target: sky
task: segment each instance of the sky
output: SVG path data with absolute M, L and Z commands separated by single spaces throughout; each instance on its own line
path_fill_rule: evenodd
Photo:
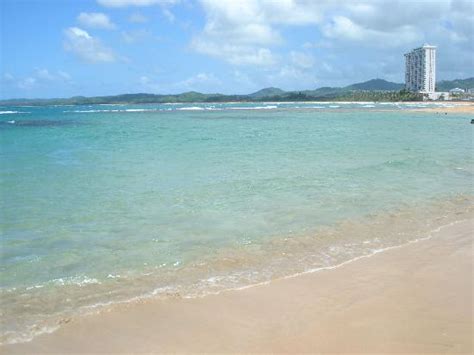
M 290 90 L 313 89 L 325 86 L 342 86 L 375 78 L 398 82 L 404 82 L 404 53 L 426 43 L 437 46 L 437 80 L 474 77 L 474 0 L 360 0 L 356 1 L 330 0 L 0 0 L 0 98 L 41 98 L 110 95 L 141 92 L 161 94 L 191 91 L 247 94 L 269 86 Z

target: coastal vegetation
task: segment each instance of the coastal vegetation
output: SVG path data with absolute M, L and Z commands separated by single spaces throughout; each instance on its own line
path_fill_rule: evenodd
M 474 88 L 474 77 L 472 78 L 462 79 L 458 79 L 447 81 L 448 80 L 437 82 L 436 86 L 436 90 L 439 91 L 443 92 L 444 91 L 448 91 L 455 88 L 460 88 L 467 91 L 467 90 L 472 89 Z
M 228 95 L 217 93 L 201 93 L 193 91 L 177 94 L 164 95 L 160 94 L 141 93 L 91 97 L 77 96 L 69 98 L 39 99 L 19 99 L 1 100 L 0 105 L 21 105 L 81 105 L 104 104 L 135 104 L 160 103 L 220 102 L 244 102 L 267 101 L 373 101 L 419 101 L 423 99 L 421 94 L 406 91 L 403 84 L 391 82 L 381 79 L 374 79 L 365 82 L 353 84 L 345 87 L 322 87 L 314 90 L 292 91 L 285 91 L 281 89 L 272 87 L 263 89 L 247 95 Z M 456 87 L 468 89 L 474 87 L 474 78 L 450 80 L 437 83 L 437 91 L 447 91 Z

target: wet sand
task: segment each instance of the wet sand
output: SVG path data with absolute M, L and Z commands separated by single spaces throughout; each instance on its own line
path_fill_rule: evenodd
M 190 352 L 295 352 L 420 353 L 424 352 L 447 353 L 472 353 L 473 325 L 472 280 L 474 219 L 447 226 L 433 234 L 433 238 L 395 248 L 345 264 L 336 268 L 275 281 L 268 284 L 194 299 L 150 300 L 143 303 L 117 306 L 109 311 L 76 319 L 64 325 L 54 333 L 40 336 L 28 343 L 0 347 L 2 353 L 47 353 Z

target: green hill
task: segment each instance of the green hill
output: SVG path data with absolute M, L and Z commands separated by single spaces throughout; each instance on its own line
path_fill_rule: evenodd
M 462 79 L 458 79 L 447 81 L 441 81 L 436 83 L 436 91 L 448 91 L 455 88 L 460 88 L 465 90 L 469 89 L 474 88 L 474 77 L 470 77 L 472 78 Z
M 278 88 L 272 87 L 268 87 L 270 88 L 265 88 L 253 93 L 252 93 L 247 96 L 254 98 L 255 98 L 269 97 L 282 95 L 286 92 L 283 90 Z
M 60 105 L 111 104 L 115 103 L 128 104 L 163 103 L 221 102 L 278 101 L 326 101 L 330 100 L 365 101 L 404 101 L 421 100 L 421 95 L 404 91 L 404 85 L 380 79 L 373 79 L 368 81 L 343 87 L 323 87 L 311 90 L 293 91 L 286 91 L 273 87 L 265 88 L 247 95 L 225 95 L 217 93 L 208 94 L 192 91 L 179 94 L 171 94 L 167 95 L 143 93 L 127 94 L 108 96 L 89 97 L 79 96 L 68 98 L 44 99 L 23 99 L 1 100 L 0 105 L 13 105 L 17 106 L 26 105 Z M 437 91 L 446 91 L 458 87 L 464 89 L 474 88 L 474 78 L 437 82 Z
M 344 89 L 353 90 L 357 90 L 378 91 L 396 91 L 400 90 L 404 88 L 404 84 L 397 83 L 391 82 L 381 79 L 373 79 L 368 81 L 360 83 L 353 84 L 345 87 Z

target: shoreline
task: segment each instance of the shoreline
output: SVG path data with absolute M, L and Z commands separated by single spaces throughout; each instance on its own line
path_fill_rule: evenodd
M 438 108 L 448 109 L 453 108 L 459 108 L 469 110 L 466 112 L 474 112 L 474 101 L 462 101 L 458 100 L 438 101 L 336 101 L 328 100 L 330 101 L 215 101 L 217 102 L 209 101 L 175 102 L 158 102 L 136 103 L 110 103 L 88 104 L 56 104 L 34 105 L 0 105 L 0 107 L 29 107 L 33 108 L 44 107 L 66 107 L 89 106 L 129 106 L 166 105 L 205 105 L 228 104 L 260 104 L 264 105 L 271 104 L 358 104 L 362 105 L 367 104 L 380 104 L 403 105 L 435 105 L 438 107 L 414 108 L 408 108 L 405 110 L 430 110 Z M 453 105 L 453 107 L 448 106 Z
M 465 113 L 474 114 L 474 103 L 465 103 L 461 104 L 460 102 L 456 102 L 453 106 L 439 106 L 435 107 L 417 108 L 408 109 L 409 111 L 420 112 L 424 112 L 440 114 L 455 113 Z
M 2 346 L 5 352 L 122 352 L 204 352 L 313 351 L 319 352 L 340 351 L 403 351 L 472 352 L 472 318 L 469 314 L 472 310 L 472 278 L 472 218 L 442 228 L 416 242 L 411 242 L 315 272 L 302 274 L 200 298 L 160 300 L 149 300 L 136 304 L 121 305 L 103 313 L 75 319 L 52 334 L 41 335 L 29 342 Z M 412 328 L 413 334 L 405 332 L 407 323 Z M 374 332 L 382 331 L 382 337 L 374 336 Z

